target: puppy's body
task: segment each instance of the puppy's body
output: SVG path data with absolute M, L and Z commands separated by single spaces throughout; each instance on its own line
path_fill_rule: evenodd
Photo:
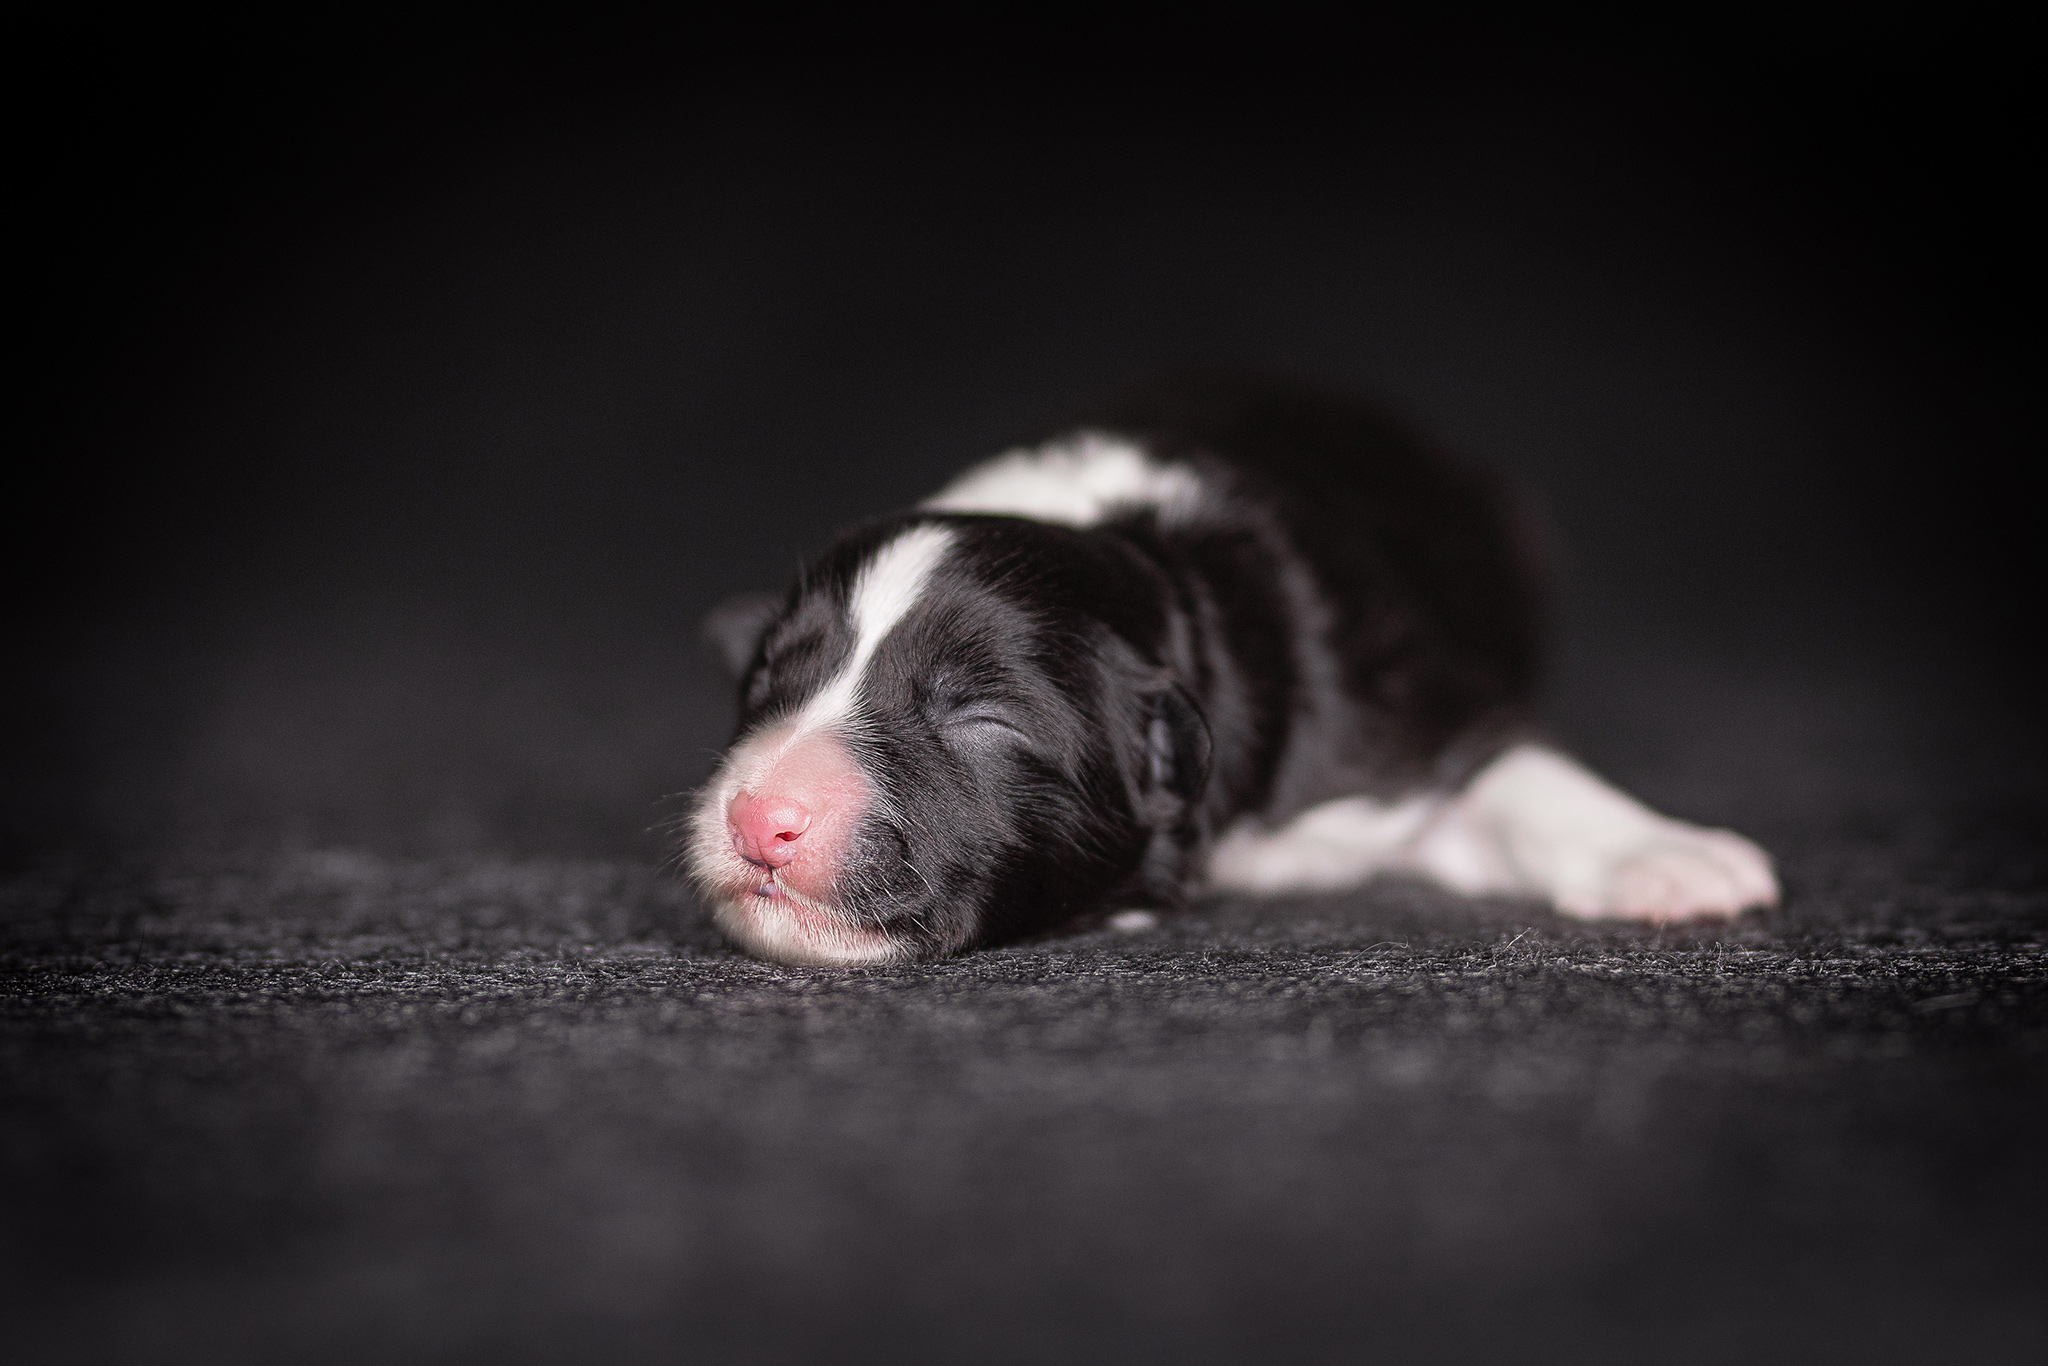
M 918 509 L 842 538 L 768 611 L 726 615 L 726 643 L 743 676 L 741 734 L 693 813 L 687 858 L 726 932 L 748 949 L 790 962 L 864 963 L 939 956 L 1108 907 L 1173 907 L 1204 887 L 1264 893 L 1351 886 L 1383 870 L 1422 874 L 1465 892 L 1544 896 L 1568 914 L 1670 918 L 1730 912 L 1777 897 L 1767 859 L 1746 840 L 1660 818 L 1526 735 L 1539 646 L 1540 591 L 1526 546 L 1492 485 L 1452 465 L 1367 408 L 1325 396 L 1272 386 L 1193 381 L 1147 389 L 1052 441 L 977 466 Z

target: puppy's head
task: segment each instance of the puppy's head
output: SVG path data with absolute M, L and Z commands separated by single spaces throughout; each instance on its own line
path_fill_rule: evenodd
M 837 542 L 780 601 L 746 603 L 711 622 L 741 677 L 740 735 L 699 797 L 687 825 L 685 859 L 726 934 L 748 950 L 783 962 L 850 965 L 928 959 L 1030 931 L 1108 904 L 1171 900 L 1208 776 L 1209 736 L 1203 719 L 1170 668 L 1172 622 L 1158 569 L 1119 538 L 1004 517 L 920 515 L 885 523 Z

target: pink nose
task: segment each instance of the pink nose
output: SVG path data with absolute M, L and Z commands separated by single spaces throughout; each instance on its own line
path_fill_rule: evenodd
M 812 822 L 811 811 L 790 798 L 772 793 L 764 796 L 741 792 L 734 797 L 728 807 L 728 822 L 735 848 L 750 862 L 771 868 L 781 868 L 795 859 L 799 842 Z

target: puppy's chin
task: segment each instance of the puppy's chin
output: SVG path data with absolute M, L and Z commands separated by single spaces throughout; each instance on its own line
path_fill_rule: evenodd
M 851 923 L 827 911 L 784 894 L 768 895 L 750 893 L 720 895 L 714 903 L 714 922 L 737 945 L 756 956 L 791 965 L 851 967 L 903 962 L 916 956 L 913 946 L 880 930 Z

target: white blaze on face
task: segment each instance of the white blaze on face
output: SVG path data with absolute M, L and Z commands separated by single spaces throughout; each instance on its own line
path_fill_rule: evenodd
M 931 573 L 953 543 L 953 531 L 941 526 L 921 526 L 905 532 L 880 547 L 857 575 L 849 597 L 848 614 L 855 633 L 855 645 L 845 665 L 799 712 L 796 728 L 800 733 L 823 726 L 858 726 L 862 721 L 858 709 L 860 687 L 876 649 L 921 597 Z
M 1152 508 L 1166 524 L 1188 521 L 1198 513 L 1206 491 L 1194 470 L 1185 465 L 1157 461 L 1131 442 L 1095 433 L 1085 433 L 1038 447 L 1008 452 L 970 470 L 920 506 L 930 511 L 1011 515 L 1082 528 L 1096 525 L 1123 509 Z
M 922 526 L 903 532 L 874 551 L 855 577 L 846 608 L 855 643 L 843 665 L 797 712 L 768 722 L 737 742 L 701 795 L 693 815 L 687 858 L 692 873 L 713 898 L 715 919 L 728 935 L 753 953 L 787 963 L 855 965 L 891 961 L 902 951 L 890 936 L 842 920 L 834 914 L 833 894 L 846 850 L 863 814 L 879 797 L 842 738 L 868 724 L 861 708 L 862 687 L 878 647 L 915 606 L 955 538 L 945 526 Z M 814 815 L 795 859 L 771 878 L 737 851 L 726 813 L 740 792 L 796 797 Z

